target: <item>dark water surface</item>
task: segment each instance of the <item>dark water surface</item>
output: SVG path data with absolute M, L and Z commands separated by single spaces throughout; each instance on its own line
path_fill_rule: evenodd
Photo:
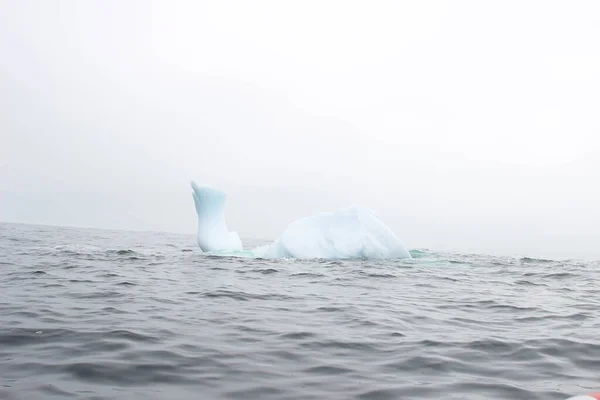
M 562 399 L 600 389 L 600 263 L 509 258 L 413 251 L 415 259 L 408 261 L 297 261 L 205 256 L 196 247 L 193 236 L 156 233 L 142 233 L 0 224 L 0 399 L 441 399 Z

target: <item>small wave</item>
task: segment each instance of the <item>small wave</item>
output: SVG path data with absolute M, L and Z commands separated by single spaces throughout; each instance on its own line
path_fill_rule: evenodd
M 359 274 L 365 277 L 374 278 L 394 279 L 398 277 L 394 275 L 387 273 L 379 273 L 364 271 L 359 271 Z
M 348 308 L 344 307 L 325 306 L 323 307 L 321 307 L 317 308 L 317 311 L 334 312 L 339 312 L 344 311 Z
M 107 254 L 126 255 L 132 255 L 137 254 L 134 250 L 128 249 L 122 249 L 120 250 L 107 250 L 106 252 Z
M 115 277 L 119 277 L 121 275 L 114 273 L 106 273 L 98 276 L 102 277 L 107 278 Z
M 285 390 L 270 386 L 265 386 L 263 385 L 261 386 L 252 387 L 241 390 L 237 390 L 226 392 L 225 395 L 226 398 L 246 400 L 247 399 L 258 399 L 269 398 L 276 399 L 285 397 L 287 391 Z
M 97 282 L 92 280 L 86 279 L 69 279 L 69 283 L 95 283 Z
M 523 257 L 520 260 L 520 262 L 525 263 L 551 263 L 556 262 L 556 261 L 548 259 L 539 258 Z
M 100 333 L 104 338 L 117 339 L 123 339 L 136 342 L 154 343 L 160 341 L 159 339 L 153 336 L 148 335 L 139 333 L 131 330 L 121 329 L 119 330 L 114 330 L 104 333 Z
M 325 275 L 318 273 L 300 272 L 302 273 L 296 273 L 292 274 L 292 276 L 297 277 L 306 277 L 315 278 L 324 277 Z
M 243 292 L 224 290 L 217 290 L 210 292 L 206 292 L 202 294 L 203 297 L 212 298 L 230 298 L 236 300 L 242 301 L 257 300 L 286 300 L 293 299 L 293 297 L 285 295 L 279 294 L 259 294 Z
M 273 268 L 259 269 L 261 268 L 257 269 L 249 270 L 249 272 L 255 272 L 267 275 L 277 273 L 280 271 L 278 270 Z M 239 272 L 241 271 L 236 271 Z
M 574 322 L 578 322 L 588 320 L 593 318 L 592 315 L 582 312 L 565 315 L 553 315 L 547 314 L 539 316 L 531 316 L 519 317 L 514 320 L 522 322 L 545 322 L 561 320 Z
M 39 313 L 30 311 L 14 311 L 6 313 L 6 315 L 22 317 L 30 318 L 35 319 L 33 318 L 37 318 L 41 315 Z
M 297 340 L 305 339 L 315 337 L 316 335 L 315 333 L 306 331 L 300 331 L 296 332 L 293 332 L 282 334 L 279 337 L 286 340 L 288 339 Z
M 313 348 L 314 349 L 328 349 L 332 348 L 337 349 L 351 350 L 366 351 L 377 351 L 377 346 L 373 342 L 363 341 L 353 341 L 331 340 L 324 340 L 322 341 L 313 341 L 301 343 L 300 346 Z
M 71 297 L 82 299 L 100 299 L 117 298 L 125 296 L 125 294 L 120 292 L 109 290 L 104 291 L 78 293 L 71 293 L 70 296 Z
M 57 255 L 87 256 L 101 252 L 102 252 L 102 248 L 96 246 L 86 245 L 59 245 L 49 249 L 53 253 Z
M 46 284 L 42 286 L 45 288 L 65 288 L 68 287 L 62 284 L 54 283 L 49 283 L 51 284 Z
M 176 365 L 172 365 L 165 363 L 151 363 L 137 364 L 129 362 L 98 362 L 94 363 L 90 362 L 81 362 L 68 364 L 58 367 L 63 371 L 72 375 L 77 379 L 90 382 L 104 382 L 112 384 L 116 383 L 127 384 L 147 384 L 161 382 L 163 383 L 188 382 L 185 375 L 181 374 L 180 367 Z
M 101 312 L 111 315 L 114 314 L 128 314 L 128 312 L 122 310 L 114 307 L 105 307 L 101 309 Z
M 73 335 L 75 331 L 67 330 L 48 329 L 44 330 L 27 328 L 13 328 L 9 330 L 0 330 L 0 344 L 8 346 L 24 346 L 35 343 L 62 340 Z M 34 313 L 33 318 L 37 318 L 40 314 Z
M 309 374 L 315 374 L 319 376 L 335 375 L 336 376 L 351 373 L 355 370 L 344 367 L 331 365 L 319 365 L 321 366 L 316 366 L 305 369 L 303 372 Z
M 571 278 L 577 277 L 581 276 L 578 274 L 567 272 L 555 272 L 557 273 L 553 273 L 542 275 L 545 278 L 558 278 L 556 279 Z
M 50 396 L 60 396 L 61 398 L 68 397 L 77 397 L 77 393 L 72 393 L 62 389 L 53 384 L 45 384 L 38 387 L 39 391 L 46 394 Z
M 462 363 L 457 360 L 439 355 L 417 355 L 405 359 L 401 361 L 394 361 L 383 364 L 382 367 L 388 370 L 396 372 L 409 371 L 422 371 L 429 374 L 436 372 L 446 373 L 459 368 Z
M 545 286 L 547 287 L 548 285 L 543 283 L 535 282 L 527 280 L 518 280 L 514 282 L 518 285 L 531 286 Z
M 527 311 L 536 311 L 541 310 L 537 307 L 525 306 L 521 306 L 510 304 L 501 303 L 496 301 L 481 301 L 476 303 L 488 309 L 500 311 L 512 312 L 516 312 L 521 313 Z

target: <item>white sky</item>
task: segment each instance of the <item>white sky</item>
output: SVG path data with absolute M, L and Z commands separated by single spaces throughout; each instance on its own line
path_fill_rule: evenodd
M 410 248 L 600 259 L 600 2 L 596 1 L 205 1 L 45 1 L 0 0 L 0 220 L 6 221 L 110 228 L 194 232 L 196 221 L 188 180 L 211 184 L 229 192 L 227 210 L 228 226 L 247 238 L 273 239 L 295 218 L 356 203 L 374 209 Z

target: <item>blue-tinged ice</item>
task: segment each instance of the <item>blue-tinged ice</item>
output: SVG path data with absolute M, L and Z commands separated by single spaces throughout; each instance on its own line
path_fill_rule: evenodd
M 369 210 L 356 206 L 303 218 L 291 223 L 271 245 L 250 251 L 243 251 L 241 241 L 237 233 L 228 231 L 224 217 L 224 205 L 226 197 L 225 192 L 206 186 L 200 186 L 192 182 L 194 200 L 198 217 L 198 244 L 203 251 L 223 254 L 269 258 L 328 259 L 351 259 L 355 258 L 368 259 L 412 258 L 405 246 L 389 228 Z
M 370 211 L 356 206 L 333 212 L 322 213 L 314 216 L 303 218 L 291 223 L 283 233 L 267 250 L 264 255 L 265 258 L 301 258 L 344 259 L 358 258 L 369 259 L 410 258 L 410 254 L 403 244 L 389 228 Z
M 192 193 L 198 218 L 197 242 L 202 251 L 207 252 L 230 251 L 242 251 L 242 243 L 239 236 L 236 232 L 230 232 L 227 227 L 224 215 L 224 207 L 227 195 L 224 192 L 205 185 L 200 186 L 193 182 L 191 182 L 193 193 Z

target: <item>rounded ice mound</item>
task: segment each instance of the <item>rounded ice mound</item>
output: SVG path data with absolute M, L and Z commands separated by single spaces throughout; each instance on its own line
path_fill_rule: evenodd
M 402 243 L 389 228 L 370 211 L 356 206 L 303 218 L 291 223 L 279 238 L 270 245 L 244 252 L 239 235 L 228 230 L 224 216 L 225 193 L 206 185 L 201 186 L 192 181 L 193 197 L 198 218 L 197 242 L 202 251 L 227 255 L 249 256 L 266 258 L 333 259 L 346 259 L 359 258 L 366 259 L 411 258 L 410 254 Z
M 410 254 L 402 243 L 390 229 L 369 210 L 354 206 L 334 212 L 322 213 L 317 215 L 300 219 L 290 224 L 280 237 L 265 251 L 263 258 L 292 258 L 309 259 L 313 258 L 330 259 L 349 259 L 353 258 L 372 259 L 411 258 Z
M 192 194 L 198 218 L 198 225 L 197 238 L 198 244 L 202 251 L 206 252 L 227 251 L 242 251 L 242 243 L 237 232 L 229 232 L 224 217 L 224 207 L 226 199 L 226 194 L 222 191 L 218 190 L 206 185 L 201 186 L 192 181 L 191 184 L 193 190 Z

